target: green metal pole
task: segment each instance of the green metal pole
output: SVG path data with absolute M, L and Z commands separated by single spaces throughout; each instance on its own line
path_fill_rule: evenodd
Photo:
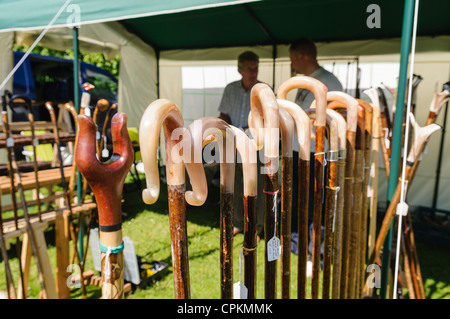
M 407 77 L 408 63 L 411 45 L 411 40 L 413 24 L 414 6 L 415 0 L 405 0 L 402 30 L 400 66 L 398 84 L 396 103 L 396 111 L 393 129 L 393 134 L 390 167 L 390 174 L 388 182 L 388 186 L 387 197 L 388 203 L 392 200 L 398 181 L 398 173 L 400 161 L 400 153 L 402 145 L 401 136 L 402 138 L 402 128 L 404 112 L 405 91 L 407 83 Z M 381 274 L 381 287 L 380 294 L 383 299 L 386 298 L 389 273 L 391 248 L 392 243 L 393 223 L 392 222 L 384 244 Z
M 78 114 L 80 111 L 80 92 L 79 69 L 79 58 L 78 35 L 78 28 L 73 26 L 73 49 L 74 53 L 73 66 L 73 74 L 74 96 L 74 105 Z M 83 223 L 79 220 L 79 229 L 78 244 L 79 246 L 78 253 L 81 261 L 83 258 L 83 246 L 84 230 Z M 77 170 L 77 193 L 78 201 L 80 201 L 82 194 L 82 179 L 81 174 L 79 170 Z

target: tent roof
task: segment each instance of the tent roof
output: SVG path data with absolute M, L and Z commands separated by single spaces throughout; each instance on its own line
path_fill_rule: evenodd
M 375 2 L 380 8 L 381 28 L 369 28 L 366 22 L 372 11 L 367 12 L 367 7 L 375 1 L 347 0 L 255 0 L 251 1 L 237 0 L 198 0 L 146 1 L 138 0 L 116 1 L 84 0 L 71 0 L 68 6 L 54 23 L 54 26 L 70 25 L 74 12 L 79 9 L 80 25 L 109 21 L 119 21 L 131 31 L 158 50 L 185 49 L 258 45 L 287 44 L 299 37 L 306 36 L 317 42 L 329 42 L 354 40 L 399 38 L 401 35 L 404 1 L 379 0 Z M 42 29 L 47 25 L 65 2 L 61 0 L 44 0 L 40 1 L 28 0 L 8 0 L 0 2 L 0 31 Z M 418 36 L 427 36 L 450 35 L 450 22 L 448 15 L 450 4 L 449 0 L 428 0 L 419 2 Z

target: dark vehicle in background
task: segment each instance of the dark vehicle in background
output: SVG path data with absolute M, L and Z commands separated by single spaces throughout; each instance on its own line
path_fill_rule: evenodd
M 49 115 L 45 107 L 45 102 L 52 101 L 54 105 L 61 103 L 73 102 L 73 61 L 57 57 L 34 54 L 30 54 L 14 75 L 12 96 L 24 96 L 29 98 L 32 102 L 34 116 L 36 121 L 50 121 Z M 96 87 L 89 92 L 91 95 L 90 107 L 92 111 L 98 99 L 103 98 L 108 100 L 111 104 L 117 102 L 118 82 L 115 76 L 105 70 L 84 62 L 80 62 L 80 90 L 83 91 L 82 84 L 88 82 Z M 27 110 L 25 106 L 18 106 L 13 112 L 13 121 L 27 121 Z M 16 65 L 24 55 L 24 52 L 14 51 L 14 64 Z M 58 112 L 58 108 L 55 108 L 55 112 Z

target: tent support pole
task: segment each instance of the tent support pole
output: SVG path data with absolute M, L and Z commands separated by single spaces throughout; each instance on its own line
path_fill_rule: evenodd
M 396 111 L 400 114 L 396 114 L 394 123 L 393 132 L 390 173 L 388 183 L 388 196 L 387 201 L 390 202 L 397 186 L 401 147 L 403 113 L 404 109 L 405 93 L 407 78 L 408 62 L 411 45 L 411 41 L 413 22 L 414 6 L 415 0 L 405 0 L 402 29 L 400 65 L 398 87 L 396 101 L 397 109 Z M 392 241 L 393 225 L 394 222 L 392 222 L 386 239 L 384 245 L 381 272 L 381 290 L 380 292 L 381 298 L 385 299 L 387 295 L 387 289 L 390 265 L 390 258 Z
M 78 27 L 74 26 L 73 29 L 73 53 L 74 57 L 73 62 L 73 74 L 74 96 L 74 105 L 78 114 L 80 111 L 80 91 L 79 70 L 80 72 L 79 63 L 79 50 L 78 31 Z M 78 220 L 79 232 L 78 243 L 80 247 L 78 250 L 80 259 L 81 261 L 83 258 L 83 242 L 84 232 L 83 226 L 81 220 Z M 80 172 L 78 169 L 77 176 L 77 192 L 78 202 L 80 202 L 82 195 L 82 177 Z M 76 132 L 76 126 L 75 129 Z

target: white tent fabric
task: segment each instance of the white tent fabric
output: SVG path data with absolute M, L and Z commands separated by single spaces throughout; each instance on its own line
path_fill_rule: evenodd
M 144 42 L 137 36 L 129 32 L 119 22 L 107 22 L 107 23 L 84 25 L 79 28 L 79 44 L 80 50 L 91 52 L 102 52 L 108 58 L 114 57 L 118 53 L 120 53 L 119 82 L 118 103 L 120 111 L 127 113 L 128 123 L 128 127 L 138 127 L 143 110 L 153 101 L 157 98 L 157 74 L 156 69 L 157 65 L 155 52 L 152 47 Z M 72 47 L 72 29 L 68 28 L 56 28 L 48 31 L 41 41 L 41 44 L 47 47 L 59 50 L 70 48 Z M 16 32 L 15 40 L 18 44 L 25 45 L 31 45 L 34 40 L 38 37 L 41 31 L 23 31 Z M 10 46 L 10 52 L 12 52 L 12 45 L 13 39 L 9 36 Z

